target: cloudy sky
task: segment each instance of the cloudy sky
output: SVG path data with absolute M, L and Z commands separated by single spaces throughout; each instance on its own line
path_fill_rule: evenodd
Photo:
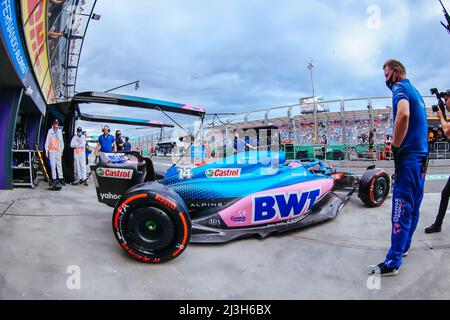
M 422 94 L 428 94 L 431 87 L 450 88 L 449 74 L 450 37 L 439 23 L 443 16 L 438 0 L 385 0 L 381 1 L 341 0 L 336 1 L 324 0 L 308 1 L 294 0 L 144 0 L 122 1 L 118 0 L 98 0 L 95 12 L 101 15 L 101 20 L 91 22 L 81 59 L 77 91 L 92 90 L 103 91 L 130 81 L 141 80 L 140 90 L 122 89 L 117 92 L 201 106 L 205 106 L 209 113 L 238 112 L 296 103 L 299 98 L 313 95 L 307 63 L 313 59 L 316 94 L 327 99 L 354 98 L 389 95 L 381 68 L 386 59 L 393 57 L 405 62 L 409 77 Z M 114 106 L 103 109 L 110 115 L 124 115 L 145 118 L 160 118 L 144 110 L 125 110 Z M 84 109 L 92 113 L 100 113 L 98 107 L 92 106 Z M 450 8 L 450 1 L 444 0 Z

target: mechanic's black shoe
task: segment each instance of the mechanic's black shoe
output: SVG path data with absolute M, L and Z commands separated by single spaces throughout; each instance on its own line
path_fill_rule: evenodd
M 49 185 L 50 186 L 49 189 L 51 191 L 60 191 L 62 187 L 59 185 L 58 180 L 56 180 L 52 181 Z
M 79 181 L 74 181 L 70 184 L 73 185 L 78 185 L 79 183 Z
M 89 179 L 84 180 L 80 180 L 80 186 L 81 184 L 85 186 L 89 186 L 89 185 L 87 181 Z
M 376 266 L 374 265 L 368 267 L 368 274 L 371 275 L 379 275 L 382 277 L 386 277 L 397 276 L 398 274 L 398 270 L 393 268 L 389 268 L 384 262 Z
M 439 225 L 435 223 L 425 229 L 425 233 L 427 234 L 440 233 L 441 231 L 441 225 Z
M 59 184 L 62 186 L 66 186 L 66 182 L 65 184 L 64 180 L 58 180 Z

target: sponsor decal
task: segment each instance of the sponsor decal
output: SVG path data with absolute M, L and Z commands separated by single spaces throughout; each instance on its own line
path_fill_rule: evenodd
M 114 194 L 110 192 L 108 193 L 100 193 L 101 200 L 120 200 L 122 196 L 123 195 Z
M 393 222 L 396 223 L 400 223 L 401 216 L 403 215 L 405 209 L 405 205 L 404 200 L 400 198 L 396 198 L 394 202 L 394 209 Z
M 303 192 L 286 194 L 285 193 L 255 197 L 253 199 L 253 223 L 266 223 L 278 219 L 282 221 L 286 220 L 295 219 L 306 215 L 313 207 L 321 193 L 321 189 L 315 189 Z
M 20 33 L 18 27 L 15 9 L 15 0 L 2 0 L 0 4 L 0 32 L 2 33 L 5 40 L 6 46 L 10 54 L 11 58 L 20 77 L 24 81 L 27 75 L 29 68 L 28 63 L 22 43 L 20 37 Z
M 206 177 L 209 178 L 239 178 L 241 175 L 241 168 L 226 168 L 222 169 L 207 169 L 205 172 Z
M 245 223 L 246 221 L 246 212 L 245 210 L 241 210 L 238 215 L 239 216 L 233 216 L 231 217 L 231 221 L 235 222 L 236 223 Z
M 195 111 L 201 112 L 205 112 L 205 108 L 201 107 L 197 107 L 190 105 L 183 105 L 182 108 L 183 109 Z
M 117 169 L 103 168 L 99 168 L 95 171 L 99 177 L 110 178 L 122 179 L 127 180 L 132 180 L 133 170 L 129 169 Z
M 173 210 L 175 210 L 177 208 L 177 204 L 170 200 L 165 198 L 166 197 L 159 196 L 161 195 L 156 195 L 155 200 L 159 202 Z
M 182 180 L 188 180 L 193 178 L 192 168 L 186 168 L 178 167 L 177 170 L 179 174 L 179 179 Z
M 198 203 L 193 203 L 189 204 L 190 209 L 196 209 L 209 208 L 213 208 L 222 207 L 226 205 L 226 202 L 210 202 L 206 203 L 200 202 L 196 202 Z
M 401 234 L 402 230 L 401 225 L 401 218 L 403 215 L 405 211 L 406 203 L 403 199 L 399 198 L 396 198 L 394 202 L 393 226 L 393 231 L 392 231 L 394 235 L 398 235 Z
M 246 222 L 246 218 L 245 216 L 243 217 L 237 217 L 233 216 L 232 218 L 231 216 L 231 220 L 236 223 L 242 223 Z
M 209 220 L 208 224 L 214 226 L 220 226 L 221 224 L 220 220 L 216 218 L 213 218 L 209 219 Z
M 47 1 L 33 0 L 28 0 L 24 1 L 21 1 L 21 11 L 23 23 L 23 32 L 25 37 L 25 41 L 30 58 L 30 63 L 33 67 L 34 72 L 44 97 L 47 103 L 52 103 L 56 101 L 53 85 L 49 70 L 50 65 L 48 57 L 49 57 L 47 47 L 47 27 L 46 23 L 47 19 Z
M 121 247 L 131 255 L 135 258 L 144 262 L 156 263 L 160 263 L 161 261 L 161 259 L 159 258 L 151 259 L 138 254 L 128 247 L 126 243 L 121 243 Z

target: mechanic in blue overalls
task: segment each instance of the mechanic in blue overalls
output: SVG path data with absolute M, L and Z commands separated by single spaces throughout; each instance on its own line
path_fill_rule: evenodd
M 388 60 L 383 67 L 387 86 L 393 91 L 394 134 L 392 146 L 395 164 L 395 180 L 393 190 L 392 221 L 392 229 L 391 248 L 387 255 L 386 260 L 378 265 L 369 267 L 369 274 L 378 274 L 382 276 L 396 276 L 402 264 L 402 259 L 407 257 L 420 216 L 420 207 L 423 199 L 425 178 L 428 162 L 428 139 L 427 116 L 424 100 L 419 93 L 406 77 L 406 69 L 401 62 L 394 60 Z
M 105 125 L 103 128 L 103 135 L 99 136 L 97 143 L 97 146 L 95 151 L 95 155 L 98 155 L 99 151 L 105 153 L 116 153 L 117 151 L 117 147 L 115 141 L 115 137 L 110 134 L 110 130 L 109 126 Z

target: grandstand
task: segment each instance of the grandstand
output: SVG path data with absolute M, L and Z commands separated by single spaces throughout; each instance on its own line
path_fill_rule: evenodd
M 265 126 L 275 126 L 279 129 L 282 146 L 288 153 L 288 158 L 295 158 L 299 152 L 310 157 L 323 157 L 333 161 L 336 156 L 340 158 L 342 153 L 346 154 L 347 159 L 352 158 L 349 153 L 356 153 L 355 159 L 366 159 L 383 160 L 386 156 L 386 143 L 388 136 L 392 136 L 392 127 L 393 117 L 390 97 L 324 101 L 319 101 L 322 108 L 330 111 L 317 113 L 317 138 L 315 128 L 314 113 L 308 112 L 304 113 L 305 103 L 301 104 L 272 108 L 259 109 L 254 111 L 234 114 L 220 117 L 216 115 L 205 127 L 205 129 L 216 129 L 225 133 L 249 128 Z M 175 142 L 171 132 L 167 131 L 163 137 L 155 133 L 143 136 L 132 138 L 132 143 L 143 151 L 148 150 L 159 143 Z M 446 141 L 436 141 L 432 141 L 431 151 L 441 153 L 437 158 L 450 158 L 446 153 L 450 148 Z M 436 104 L 435 97 L 424 96 L 429 119 L 434 116 L 430 105 Z M 374 153 L 369 155 L 369 129 L 374 130 L 373 143 Z M 325 135 L 327 139 L 325 154 L 321 155 L 318 150 L 322 150 L 323 146 L 322 139 Z M 211 144 L 210 138 L 206 133 L 201 140 Z M 442 143 L 438 148 L 434 148 L 434 143 Z M 429 125 L 437 131 L 438 125 Z

